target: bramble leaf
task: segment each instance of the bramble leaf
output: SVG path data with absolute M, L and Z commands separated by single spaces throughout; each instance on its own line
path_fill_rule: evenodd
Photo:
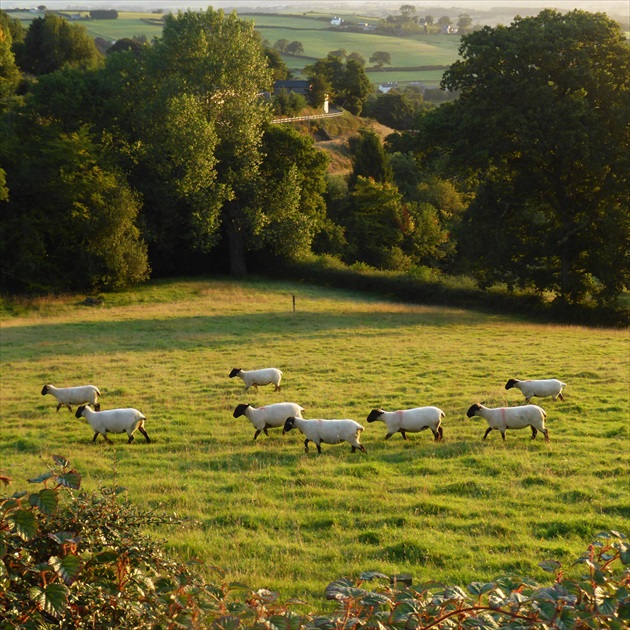
M 555 560 L 551 559 L 550 560 L 546 560 L 542 562 L 538 563 L 538 566 L 542 568 L 545 572 L 554 573 L 561 568 L 561 563 Z
M 66 586 L 60 583 L 49 584 L 43 589 L 36 587 L 30 588 L 30 597 L 46 612 L 54 616 L 59 615 L 67 607 L 67 598 L 68 590 Z
M 75 580 L 81 569 L 81 560 L 77 555 L 70 553 L 61 558 L 53 556 L 49 559 L 49 563 L 61 578 L 67 585 L 71 585 Z
M 65 457 L 57 455 L 53 455 L 52 457 L 56 464 L 61 465 L 59 466 L 65 467 L 69 466 L 69 462 Z
M 24 540 L 30 540 L 35 536 L 38 530 L 38 527 L 36 519 L 32 511 L 28 510 L 17 510 L 8 515 L 8 520 L 12 526 L 12 529 Z
M 74 489 L 79 489 L 81 482 L 81 475 L 76 471 L 72 470 L 58 477 L 58 482 L 63 486 Z
M 32 507 L 37 507 L 43 514 L 51 515 L 56 512 L 59 500 L 58 494 L 54 489 L 44 488 L 37 493 L 29 495 L 29 501 Z

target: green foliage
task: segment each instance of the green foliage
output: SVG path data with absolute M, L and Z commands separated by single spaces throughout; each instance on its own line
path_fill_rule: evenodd
M 612 303 L 630 283 L 630 267 L 627 244 L 630 239 L 627 200 L 630 146 L 627 119 L 630 97 L 630 50 L 617 24 L 603 13 L 592 14 L 577 10 L 563 14 L 549 9 L 532 18 L 516 18 L 510 27 L 485 28 L 462 38 L 461 57 L 444 75 L 443 87 L 460 93 L 460 99 L 425 117 L 421 127 L 426 160 L 434 150 L 441 164 L 446 163 L 462 177 L 470 176 L 477 194 L 468 211 L 462 237 L 468 264 L 484 284 L 501 280 L 513 285 L 554 292 L 562 303 L 575 304 L 594 300 L 601 304 Z
M 143 628 L 168 627 L 267 628 L 271 626 L 309 630 L 354 626 L 386 628 L 429 627 L 447 624 L 454 628 L 567 628 L 571 627 L 621 629 L 630 621 L 630 576 L 625 568 L 630 562 L 630 546 L 623 535 L 615 531 L 600 533 L 575 564 L 585 567 L 579 578 L 566 578 L 561 562 L 551 559 L 538 563 L 541 570 L 554 575 L 555 582 L 547 587 L 529 578 L 506 575 L 489 582 L 471 582 L 466 589 L 427 582 L 411 587 L 409 575 L 388 576 L 378 571 L 361 572 L 356 578 L 337 579 L 326 586 L 326 598 L 337 603 L 333 612 L 295 613 L 290 607 L 304 603 L 294 599 L 282 604 L 278 594 L 265 588 L 254 591 L 242 584 L 226 581 L 225 571 L 215 569 L 219 585 L 203 580 L 193 568 L 169 559 L 161 545 L 143 532 L 166 524 L 183 527 L 182 519 L 144 511 L 121 499 L 123 487 L 104 488 L 90 494 L 80 491 L 82 478 L 65 457 L 56 456 L 46 472 L 28 482 L 43 485 L 42 490 L 0 497 L 0 602 L 3 612 L 0 628 L 37 628 L 41 626 Z M 420 553 L 424 562 L 431 553 L 411 545 L 411 553 Z M 380 581 L 376 588 L 366 588 L 368 582 Z M 7 477 L 0 477 L 5 484 L 11 483 Z
M 359 177 L 370 178 L 379 183 L 392 183 L 393 179 L 393 175 L 388 154 L 384 150 L 383 145 L 378 135 L 371 131 L 362 131 L 359 135 L 349 138 L 349 145 L 352 156 L 352 171 L 348 178 L 348 187 L 351 192 L 353 190 Z
M 46 472 L 28 482 L 44 486 L 41 490 L 0 497 L 0 607 L 3 611 L 0 627 L 41 628 L 54 624 L 60 627 L 84 627 L 96 624 L 100 627 L 136 628 L 154 628 L 160 624 L 174 624 L 198 627 L 200 617 L 216 600 L 209 589 L 187 566 L 167 558 L 161 545 L 142 532 L 166 524 L 182 526 L 183 520 L 140 510 L 120 498 L 123 487 L 101 488 L 98 492 L 88 493 L 80 491 L 82 478 L 65 457 L 53 456 L 53 462 Z
M 272 103 L 274 114 L 285 116 L 295 116 L 305 108 L 307 104 L 306 99 L 303 95 L 284 89 L 282 89 L 273 96 Z
M 19 65 L 24 71 L 39 75 L 50 73 L 65 67 L 79 66 L 84 67 L 94 67 L 102 63 L 102 56 L 98 51 L 92 39 L 81 25 L 71 24 L 63 18 L 53 13 L 48 13 L 42 18 L 35 18 L 31 23 L 25 37 L 23 50 L 17 60 Z
M 15 56 L 12 50 L 13 39 L 10 27 L 10 19 L 5 12 L 0 11 L 0 112 L 4 111 L 6 99 L 14 94 L 20 80 L 21 76 L 20 72 L 15 62 Z

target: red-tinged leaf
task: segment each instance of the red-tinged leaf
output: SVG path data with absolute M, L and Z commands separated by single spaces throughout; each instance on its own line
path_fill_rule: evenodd
M 67 605 L 67 598 L 68 590 L 66 586 L 60 583 L 48 584 L 44 589 L 37 587 L 30 588 L 30 598 L 34 601 L 46 612 L 54 616 L 57 616 L 64 611 Z
M 63 467 L 66 467 L 70 465 L 69 461 L 64 457 L 62 456 L 57 455 L 53 455 L 52 457 L 56 464 L 57 464 Z
M 10 485 L 12 479 L 6 476 L 0 475 L 0 482 L 1 482 L 6 486 Z
M 38 528 L 37 522 L 32 511 L 28 510 L 17 510 L 8 515 L 8 520 L 13 530 L 24 540 L 30 540 L 36 535 Z
M 71 470 L 58 477 L 58 482 L 62 485 L 69 488 L 74 489 L 79 489 L 81 482 L 81 475 L 77 471 Z
M 29 501 L 33 507 L 37 507 L 43 514 L 51 515 L 55 513 L 57 508 L 59 499 L 56 491 L 45 487 L 36 494 L 30 494 Z
M 61 558 L 53 556 L 49 559 L 49 563 L 61 578 L 67 585 L 71 585 L 75 580 L 81 569 L 81 560 L 77 555 L 70 553 Z

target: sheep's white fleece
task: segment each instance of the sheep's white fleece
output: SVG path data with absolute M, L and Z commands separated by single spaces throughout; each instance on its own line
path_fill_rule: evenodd
M 388 439 L 397 432 L 400 432 L 405 440 L 407 432 L 413 433 L 422 431 L 430 428 L 436 440 L 442 440 L 441 420 L 445 417 L 444 411 L 434 406 L 421 407 L 389 412 L 379 409 L 373 409 L 368 416 L 367 422 L 382 421 L 386 424 L 388 432 L 384 439 Z
M 476 415 L 482 417 L 487 421 L 489 427 L 485 434 L 483 439 L 485 439 L 490 431 L 495 429 L 501 432 L 503 439 L 505 439 L 505 433 L 506 429 L 520 429 L 528 426 L 532 427 L 532 440 L 536 437 L 537 431 L 541 431 L 544 435 L 546 441 L 549 441 L 548 431 L 545 426 L 546 412 L 540 407 L 536 405 L 526 405 L 514 407 L 488 408 L 481 404 L 476 403 L 470 407 L 467 413 L 468 418 Z
M 562 393 L 563 389 L 567 384 L 557 379 L 523 380 L 515 379 L 511 379 L 506 383 L 505 390 L 515 387 L 521 390 L 524 395 L 527 403 L 533 397 L 547 397 L 552 396 L 554 401 L 558 398 L 564 400 Z
M 50 384 L 46 384 L 43 388 L 41 393 L 42 395 L 51 394 L 58 401 L 57 412 L 62 406 L 66 406 L 72 412 L 71 405 L 92 404 L 98 407 L 98 398 L 101 394 L 98 388 L 93 385 L 78 386 L 62 388 L 58 388 Z
M 246 371 L 235 367 L 230 374 L 230 378 L 237 376 L 241 378 L 245 385 L 245 391 L 251 387 L 263 386 L 273 383 L 275 386 L 275 391 L 279 391 L 282 375 L 282 371 L 276 368 L 266 368 L 255 370 L 250 370 Z
M 286 419 L 293 416 L 301 419 L 304 410 L 301 406 L 295 403 L 287 402 L 276 403 L 256 408 L 248 404 L 239 404 L 235 409 L 233 414 L 235 418 L 245 415 L 250 421 L 256 430 L 254 438 L 255 440 L 263 430 L 267 435 L 266 429 L 284 426 Z
M 305 450 L 308 451 L 308 440 L 315 443 L 319 452 L 321 452 L 320 443 L 332 444 L 337 444 L 344 441 L 348 442 L 354 449 L 358 449 L 366 453 L 365 448 L 359 441 L 360 434 L 365 428 L 355 421 L 350 419 L 314 419 L 288 418 L 285 425 L 284 433 L 294 427 L 298 429 L 306 436 L 305 445 Z
M 144 428 L 146 417 L 143 413 L 134 408 L 123 408 L 101 411 L 93 411 L 89 406 L 81 405 L 75 414 L 77 418 L 84 417 L 95 432 L 94 441 L 99 433 L 108 440 L 106 433 L 127 433 L 129 437 L 129 442 L 133 441 L 133 433 L 139 429 L 149 443 L 150 440 Z

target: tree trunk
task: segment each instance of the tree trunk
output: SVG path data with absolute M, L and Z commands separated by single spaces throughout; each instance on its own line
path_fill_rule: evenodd
M 239 277 L 247 275 L 247 272 L 245 258 L 245 248 L 243 234 L 239 227 L 232 221 L 228 233 L 230 265 L 230 271 L 231 275 Z

